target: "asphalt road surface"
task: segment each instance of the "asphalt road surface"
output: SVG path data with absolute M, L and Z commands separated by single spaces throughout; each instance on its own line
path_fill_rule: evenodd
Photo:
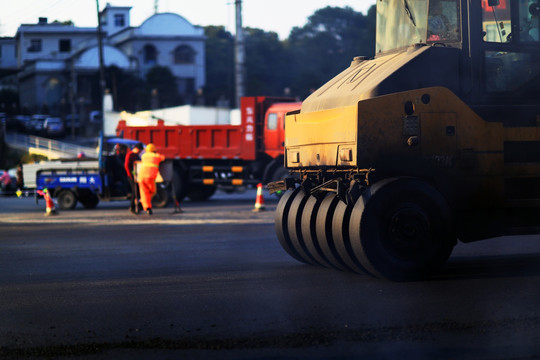
M 273 214 L 277 201 L 265 193 L 266 211 L 253 213 L 255 192 L 250 190 L 243 194 L 218 194 L 206 203 L 182 203 L 183 214 L 173 214 L 173 208 L 156 209 L 154 216 L 128 214 L 128 202 L 102 203 L 94 210 L 79 208 L 50 217 L 45 216 L 43 199 L 37 206 L 32 198 L 0 198 L 0 358 L 17 359 L 284 359 L 540 359 L 540 236 L 505 237 L 471 244 L 459 244 L 443 272 L 429 281 L 398 283 L 306 265 L 291 258 L 282 250 L 274 233 Z

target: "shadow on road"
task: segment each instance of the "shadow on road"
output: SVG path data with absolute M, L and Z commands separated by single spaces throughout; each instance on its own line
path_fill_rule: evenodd
M 472 279 L 478 279 L 506 277 L 540 276 L 540 253 L 534 254 L 501 255 L 493 256 L 453 257 L 449 260 L 447 266 L 434 278 L 437 280 L 449 280 L 469 278 Z

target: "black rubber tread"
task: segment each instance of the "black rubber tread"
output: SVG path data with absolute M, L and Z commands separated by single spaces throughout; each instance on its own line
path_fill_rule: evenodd
M 205 201 L 207 200 L 214 195 L 217 189 L 217 186 L 213 186 L 198 184 L 199 185 L 194 185 L 190 187 L 190 189 L 187 194 L 187 198 L 188 196 L 192 201 L 199 202 Z
M 287 218 L 288 218 L 287 227 L 291 245 L 296 251 L 296 252 L 306 263 L 314 265 L 320 265 L 310 253 L 307 249 L 303 239 L 301 221 L 305 205 L 309 197 L 301 187 L 300 189 L 292 201 Z
M 92 209 L 96 208 L 99 203 L 99 199 L 98 195 L 90 191 L 86 191 L 82 193 L 79 193 L 78 199 L 81 204 L 82 204 L 84 208 L 88 209 Z
M 278 203 L 274 214 L 275 224 L 275 231 L 279 241 L 283 249 L 292 257 L 301 262 L 305 262 L 305 260 L 300 256 L 292 245 L 291 240 L 289 236 L 288 225 L 288 217 L 290 208 L 293 200 L 300 190 L 298 187 L 297 189 L 290 191 L 285 192 Z
M 388 179 L 376 183 L 359 198 L 352 211 L 349 231 L 352 248 L 360 263 L 374 276 L 396 281 L 411 281 L 427 278 L 446 262 L 456 242 L 455 230 L 448 204 L 442 195 L 430 185 L 418 179 L 411 178 Z
M 180 165 L 173 164 L 173 170 L 172 189 L 174 193 L 176 201 L 180 202 L 184 200 L 189 190 L 189 182 L 187 173 L 183 169 Z
M 337 252 L 342 260 L 347 266 L 349 268 L 356 273 L 369 274 L 369 273 L 362 265 L 355 255 L 350 242 L 349 229 L 350 218 L 353 208 L 352 206 L 349 206 L 342 201 L 339 201 L 334 212 L 332 223 L 332 236 Z
M 68 189 L 63 189 L 58 193 L 57 200 L 58 205 L 60 209 L 66 210 L 70 210 L 75 208 L 77 203 L 77 199 L 76 194 L 72 191 Z
M 320 246 L 319 241 L 317 238 L 316 229 L 316 219 L 319 208 L 324 198 L 322 197 L 309 196 L 306 202 L 302 216 L 301 223 L 302 237 L 306 246 L 306 250 L 320 265 L 330 268 L 336 268 L 326 258 Z
M 334 193 L 328 193 L 322 201 L 316 216 L 316 236 L 323 254 L 329 263 L 334 267 L 340 270 L 347 271 L 352 271 L 344 262 L 339 255 L 335 247 L 332 235 L 332 224 L 333 216 L 339 200 Z
M 156 184 L 156 193 L 152 199 L 152 206 L 156 208 L 165 208 L 170 203 L 171 197 L 167 188 L 167 187 Z

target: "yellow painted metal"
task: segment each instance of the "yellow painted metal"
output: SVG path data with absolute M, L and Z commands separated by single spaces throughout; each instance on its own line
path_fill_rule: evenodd
M 288 168 L 352 167 L 365 168 L 376 167 L 374 160 L 408 159 L 412 163 L 423 161 L 441 169 L 455 178 L 464 179 L 469 183 L 475 183 L 481 194 L 496 194 L 499 198 L 489 195 L 493 202 L 501 200 L 504 195 L 504 182 L 507 177 L 537 177 L 540 172 L 540 164 L 505 163 L 505 142 L 510 141 L 524 142 L 529 141 L 540 141 L 540 127 L 503 127 L 502 123 L 484 120 L 447 88 L 433 87 L 386 95 L 359 101 L 355 105 L 290 115 L 286 119 L 286 164 Z M 405 112 L 405 105 L 410 102 L 415 111 L 408 116 Z M 411 136 L 418 142 L 411 146 Z M 413 127 L 416 121 L 418 128 Z
M 396 53 L 378 57 L 368 61 L 352 61 L 350 66 L 320 88 L 307 98 L 302 104 L 301 113 L 309 113 L 323 110 L 353 106 L 360 101 L 370 99 L 376 96 L 377 87 L 391 74 L 427 51 L 429 51 L 429 47 L 423 46 L 413 46 L 408 51 Z
M 299 167 L 329 165 L 337 166 L 348 165 L 356 165 L 356 151 L 357 129 L 357 105 L 347 107 L 327 110 L 306 114 L 287 115 L 286 120 L 286 139 L 285 143 L 287 154 L 287 167 Z M 351 161 L 344 161 L 339 155 L 340 149 L 343 145 L 353 153 Z

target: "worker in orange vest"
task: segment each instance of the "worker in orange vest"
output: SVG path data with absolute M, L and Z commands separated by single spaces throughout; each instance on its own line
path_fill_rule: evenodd
M 156 153 L 156 147 L 151 143 L 146 146 L 145 152 L 141 157 L 141 168 L 137 175 L 139 185 L 142 207 L 147 214 L 152 215 L 152 206 L 151 201 L 156 192 L 156 186 L 155 181 L 159 171 L 159 163 L 166 159 L 162 154 Z

